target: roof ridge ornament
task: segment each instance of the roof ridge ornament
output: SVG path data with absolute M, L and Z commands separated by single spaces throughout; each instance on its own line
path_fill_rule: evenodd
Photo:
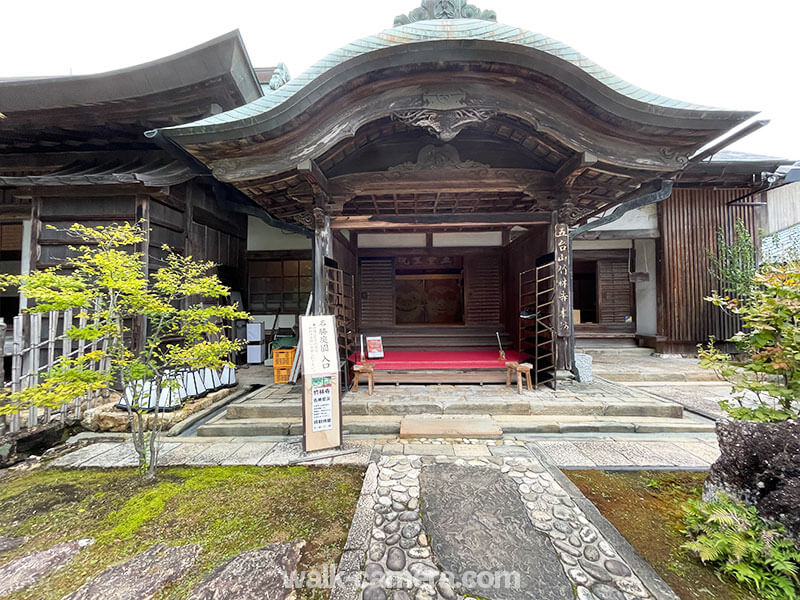
M 284 62 L 280 62 L 275 68 L 268 84 L 269 88 L 274 91 L 278 89 L 290 81 L 291 77 L 287 66 Z
M 497 18 L 494 10 L 482 10 L 472 4 L 467 3 L 466 0 L 422 0 L 421 6 L 406 14 L 397 16 L 394 21 L 395 27 L 426 20 L 453 19 L 476 19 L 496 22 Z

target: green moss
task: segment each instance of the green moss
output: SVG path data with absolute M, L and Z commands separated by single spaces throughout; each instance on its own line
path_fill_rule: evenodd
M 45 581 L 8 597 L 14 600 L 58 600 L 107 567 L 128 559 L 158 542 L 173 544 L 199 544 L 203 549 L 199 559 L 187 576 L 158 593 L 155 600 L 176 600 L 182 598 L 217 565 L 240 552 L 276 542 L 303 539 L 307 542 L 301 569 L 323 568 L 340 557 L 360 491 L 363 471 L 357 468 L 259 467 L 164 468 L 156 481 L 143 480 L 133 469 L 98 470 L 39 470 L 5 478 L 0 489 L 0 535 L 27 535 L 30 541 L 22 547 L 0 557 L 0 564 L 65 539 L 92 537 L 97 541 L 78 558 Z M 299 596 L 305 600 L 323 598 L 322 590 L 303 590 Z
M 733 582 L 719 580 L 711 568 L 704 565 L 681 546 L 686 540 L 683 534 L 683 505 L 688 499 L 700 497 L 706 473 L 678 472 L 629 472 L 571 471 L 564 472 L 597 507 L 631 544 L 634 548 L 674 590 L 682 600 L 714 600 L 718 598 L 729 600 L 757 600 L 749 591 Z
M 111 512 L 106 519 L 111 528 L 104 532 L 101 541 L 112 540 L 124 540 L 135 534 L 141 526 L 148 522 L 159 518 L 163 512 L 169 499 L 179 493 L 180 489 L 177 485 L 167 482 L 162 482 L 152 489 L 141 492 L 126 502 L 120 510 Z

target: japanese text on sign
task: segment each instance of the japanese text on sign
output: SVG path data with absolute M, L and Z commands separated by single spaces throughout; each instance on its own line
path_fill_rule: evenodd
M 311 395 L 312 405 L 311 409 L 312 417 L 312 432 L 323 431 L 333 429 L 333 382 L 331 377 L 312 377 Z
M 336 338 L 334 321 L 322 317 L 304 317 L 303 333 L 304 371 L 313 374 L 319 374 L 335 372 L 339 369 L 336 363 Z
M 554 236 L 555 282 L 556 292 L 555 296 L 557 313 L 556 328 L 558 334 L 564 336 L 570 333 L 569 311 L 571 302 L 570 293 L 570 255 L 569 232 L 567 225 L 560 223 L 555 226 Z

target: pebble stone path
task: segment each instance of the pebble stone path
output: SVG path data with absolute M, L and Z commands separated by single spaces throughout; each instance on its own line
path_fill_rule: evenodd
M 350 538 L 340 569 L 353 569 L 354 553 L 361 549 L 366 583 L 359 595 L 354 587 L 335 590 L 332 600 L 360 597 L 364 600 L 433 600 L 438 599 L 451 600 L 471 598 L 457 593 L 458 582 L 449 581 L 434 559 L 420 516 L 420 472 L 433 464 L 448 464 L 496 469 L 513 480 L 535 528 L 548 536 L 567 577 L 574 584 L 578 600 L 621 600 L 678 598 L 662 588 L 656 597 L 634 573 L 631 567 L 541 463 L 533 457 L 484 457 L 467 459 L 444 456 L 419 456 L 398 455 L 381 457 L 373 474 L 374 482 L 366 479 L 355 521 L 369 519 L 368 537 L 359 533 L 362 542 L 353 544 Z

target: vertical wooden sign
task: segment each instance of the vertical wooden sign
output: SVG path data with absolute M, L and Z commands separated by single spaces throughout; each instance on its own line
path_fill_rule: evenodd
M 334 448 L 342 445 L 341 398 L 339 376 L 339 361 L 335 318 L 332 314 L 321 316 L 300 316 L 300 335 L 302 351 L 303 391 L 303 447 L 306 452 Z
M 571 274 L 571 251 L 568 226 L 563 223 L 556 223 L 554 233 L 554 251 L 555 285 L 554 304 L 555 312 L 556 332 L 559 337 L 568 337 L 571 332 L 570 321 L 572 306 L 570 278 Z

